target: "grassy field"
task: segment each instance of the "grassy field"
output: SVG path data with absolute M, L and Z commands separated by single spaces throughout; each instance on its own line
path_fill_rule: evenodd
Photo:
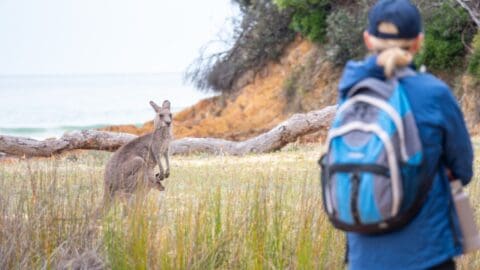
M 343 234 L 332 229 L 322 210 L 316 161 L 321 151 L 321 145 L 299 146 L 292 145 L 278 153 L 240 157 L 197 155 L 172 158 L 172 175 L 165 183 L 166 192 L 151 191 L 145 200 L 138 198 L 127 207 L 121 202 L 102 218 L 94 218 L 103 196 L 103 170 L 110 153 L 94 152 L 78 155 L 68 154 L 60 158 L 25 160 L 12 164 L 0 163 L 0 269 L 71 269 L 76 267 L 123 269 L 342 269 L 345 243 Z M 469 255 L 459 259 L 460 269 L 480 269 L 480 255 Z M 474 205 L 480 205 L 479 159 L 476 163 L 476 181 L 469 187 Z M 476 143 L 477 153 L 480 153 L 480 145 Z M 480 218 L 480 208 L 476 215 Z

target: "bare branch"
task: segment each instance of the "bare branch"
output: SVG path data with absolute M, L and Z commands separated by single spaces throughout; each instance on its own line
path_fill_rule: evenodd
M 478 3 L 478 0 L 472 1 L 474 0 L 456 0 L 469 14 L 472 19 L 476 24 L 479 28 L 480 26 L 480 7 Z

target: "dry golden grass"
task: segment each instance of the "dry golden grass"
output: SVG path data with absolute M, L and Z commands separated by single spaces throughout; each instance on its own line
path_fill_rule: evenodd
M 103 196 L 103 168 L 110 153 L 92 152 L 76 157 L 66 156 L 58 159 L 26 160 L 11 164 L 0 164 L 0 269 L 79 269 L 83 268 L 140 269 L 342 269 L 345 241 L 342 233 L 332 229 L 322 210 L 316 161 L 321 151 L 320 145 L 300 146 L 293 145 L 278 153 L 235 157 L 200 155 L 172 158 L 172 176 L 165 182 L 166 192 L 151 191 L 145 200 L 139 198 L 125 208 L 121 202 L 101 219 L 93 218 Z M 460 260 L 461 269 L 480 268 L 480 255 L 468 255 Z M 477 178 L 469 188 L 475 205 L 480 205 L 480 184 Z M 478 176 L 480 164 L 478 159 L 475 164 Z M 480 149 L 477 142 L 477 154 Z

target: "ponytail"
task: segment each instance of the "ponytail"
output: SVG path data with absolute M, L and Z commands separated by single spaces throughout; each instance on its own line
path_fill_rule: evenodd
M 392 48 L 386 49 L 380 52 L 377 59 L 377 62 L 379 65 L 384 67 L 385 76 L 390 79 L 394 74 L 396 69 L 405 67 L 409 65 L 413 60 L 413 55 L 409 51 L 402 49 L 398 47 L 394 47 Z
M 372 51 L 378 54 L 377 64 L 384 67 L 385 75 L 387 78 L 391 78 L 394 74 L 396 69 L 405 67 L 409 65 L 413 60 L 413 53 L 408 50 L 415 43 L 415 39 L 383 39 L 372 36 L 369 36 L 369 42 L 371 46 Z

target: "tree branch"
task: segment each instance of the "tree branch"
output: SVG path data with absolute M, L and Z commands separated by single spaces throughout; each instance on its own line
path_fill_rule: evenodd
M 474 1 L 470 0 L 456 0 L 469 14 L 472 19 L 477 25 L 479 28 L 480 26 L 480 8 L 477 2 L 477 6 L 476 7 L 474 2 L 476 2 L 479 0 Z
M 202 152 L 216 154 L 243 155 L 250 153 L 261 153 L 274 151 L 280 149 L 289 143 L 294 142 L 301 136 L 318 131 L 329 126 L 334 114 L 336 110 L 336 106 L 330 106 L 320 110 L 311 112 L 304 114 L 296 114 L 269 131 L 258 136 L 242 142 L 238 142 L 212 138 L 185 138 L 173 141 L 170 147 L 172 154 L 186 154 L 196 152 Z M 33 157 L 47 157 L 68 151 L 78 149 L 82 149 L 114 151 L 137 136 L 129 134 L 99 131 L 95 130 L 86 130 L 64 134 L 60 139 L 48 139 L 43 141 L 39 141 L 28 138 L 5 136 L 0 135 L 0 151 L 10 155 Z

